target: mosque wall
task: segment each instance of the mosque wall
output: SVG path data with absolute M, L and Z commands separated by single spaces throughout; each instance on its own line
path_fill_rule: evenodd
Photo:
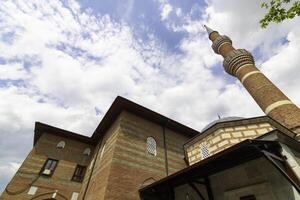
M 244 140 L 249 139 L 253 139 L 262 135 L 274 129 L 270 124 L 266 122 L 261 122 L 263 123 L 259 123 L 244 125 L 239 125 L 228 127 L 220 128 L 207 135 L 204 137 L 196 138 L 190 142 L 186 146 L 186 154 L 190 165 L 191 165 L 219 152 Z M 201 134 L 205 135 L 206 133 L 204 132 Z

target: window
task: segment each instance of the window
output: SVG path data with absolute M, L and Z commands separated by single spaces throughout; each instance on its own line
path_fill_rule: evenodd
M 256 200 L 256 199 L 255 195 L 246 195 L 248 196 L 244 196 L 240 197 L 240 200 Z
M 185 200 L 190 200 L 191 198 L 190 199 L 190 194 L 187 192 L 185 196 Z
M 89 156 L 91 153 L 91 149 L 90 148 L 86 148 L 83 152 L 83 154 Z
M 43 175 L 50 176 L 53 174 L 58 162 L 58 160 L 51 159 L 47 159 L 41 171 L 42 176 Z
M 71 200 L 77 200 L 79 195 L 79 193 L 75 192 L 73 192 L 72 195 Z
M 73 181 L 82 182 L 83 180 L 86 169 L 86 168 L 85 166 L 77 165 L 75 170 L 74 173 L 73 177 L 72 178 Z
M 32 186 L 31 186 L 27 194 L 30 195 L 35 195 L 38 189 L 38 187 Z
M 207 144 L 205 143 L 201 143 L 200 146 L 200 151 L 201 159 L 204 159 L 210 156 L 210 152 Z
M 60 141 L 57 145 L 56 147 L 60 149 L 64 149 L 65 147 L 65 143 L 66 145 L 65 141 Z
M 152 155 L 156 156 L 157 152 L 156 146 L 156 142 L 154 138 L 152 137 L 148 137 L 146 142 L 147 144 L 147 152 Z

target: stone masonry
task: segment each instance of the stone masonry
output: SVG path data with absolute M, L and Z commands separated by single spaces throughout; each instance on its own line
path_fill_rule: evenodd
M 244 140 L 249 139 L 253 139 L 262 135 L 274 129 L 269 123 L 265 122 L 260 122 L 262 123 L 257 123 L 245 125 L 239 125 L 221 128 L 216 130 L 204 137 L 199 139 L 194 139 L 186 144 L 186 151 L 189 163 L 191 165 L 202 160 L 200 155 L 200 144 L 205 143 L 206 144 L 211 156 L 223 150 Z M 205 132 L 201 133 L 205 135 Z

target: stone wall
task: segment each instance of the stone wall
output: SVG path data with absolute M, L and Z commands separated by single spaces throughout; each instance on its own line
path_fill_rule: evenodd
M 34 197 L 41 196 L 35 199 L 46 199 L 52 197 L 57 189 L 56 195 L 58 199 L 64 198 L 71 199 L 73 192 L 79 193 L 82 184 L 71 180 L 73 176 L 77 164 L 84 165 L 88 165 L 91 156 L 83 155 L 83 151 L 87 148 L 91 148 L 93 152 L 93 146 L 80 142 L 61 137 L 48 133 L 44 133 L 40 138 L 20 167 L 15 175 L 8 185 L 6 189 L 14 194 L 8 194 L 5 190 L 0 198 L 1 199 L 5 199 L 22 200 L 31 199 Z M 40 172 L 45 162 L 49 158 L 55 159 L 59 160 L 56 169 L 51 177 L 40 175 Z M 65 141 L 66 145 L 64 149 L 59 149 L 56 147 L 57 143 L 62 140 Z M 37 187 L 38 188 L 35 195 L 29 195 L 28 192 L 31 186 Z
M 269 123 L 264 122 L 262 123 L 251 124 L 245 125 L 240 125 L 228 127 L 220 128 L 202 138 L 196 138 L 188 144 L 186 148 L 189 164 L 191 165 L 202 160 L 200 152 L 200 144 L 205 143 L 211 155 L 219 152 L 225 149 L 246 139 L 252 139 L 262 135 L 274 129 Z M 201 134 L 205 135 L 205 132 Z

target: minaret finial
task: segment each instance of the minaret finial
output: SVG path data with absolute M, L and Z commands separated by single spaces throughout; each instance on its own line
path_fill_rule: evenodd
M 214 30 L 205 25 L 203 25 L 205 28 L 209 36 L 210 36 L 211 33 L 216 32 L 218 32 Z

